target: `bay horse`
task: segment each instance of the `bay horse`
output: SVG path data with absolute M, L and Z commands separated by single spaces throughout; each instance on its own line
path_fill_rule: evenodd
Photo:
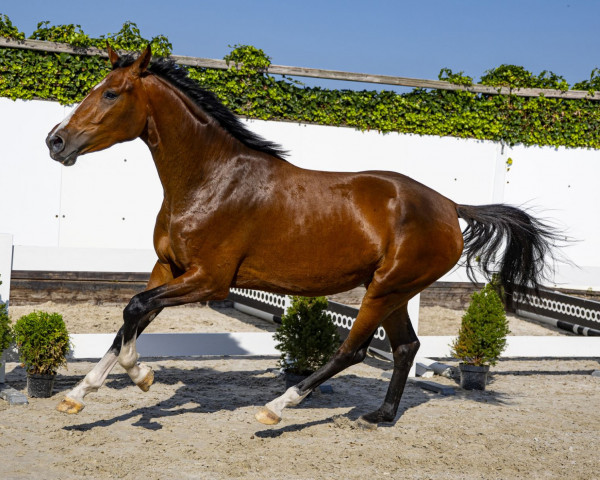
M 266 425 L 279 423 L 284 407 L 295 405 L 325 380 L 364 359 L 370 342 L 379 326 L 384 327 L 393 351 L 393 373 L 384 402 L 379 409 L 360 418 L 369 425 L 394 421 L 412 362 L 420 345 L 406 310 L 408 301 L 456 265 L 464 252 L 469 273 L 477 265 L 488 277 L 497 268 L 500 281 L 509 292 L 515 285 L 537 285 L 543 277 L 544 263 L 550 257 L 556 232 L 520 208 L 500 204 L 481 206 L 459 205 L 426 186 L 399 173 L 379 171 L 355 173 L 324 172 L 301 169 L 286 161 L 283 149 L 249 131 L 217 98 L 188 77 L 186 70 L 165 58 L 151 63 L 150 47 L 137 56 L 120 56 L 108 46 L 112 71 L 94 88 L 69 117 L 52 129 L 46 140 L 52 158 L 66 166 L 74 165 L 79 155 L 105 149 L 117 143 L 141 138 L 150 150 L 165 193 L 155 226 L 154 245 L 158 257 L 145 291 L 134 296 L 123 311 L 124 322 L 107 353 L 57 407 L 60 412 L 77 413 L 84 407 L 84 396 L 100 388 L 117 361 L 144 392 L 153 384 L 153 370 L 137 361 L 136 339 L 163 308 L 190 303 L 225 299 L 232 287 L 306 296 L 329 295 L 364 285 L 367 290 L 352 330 L 332 359 L 322 368 L 259 410 L 255 418 Z M 459 217 L 467 221 L 464 236 L 459 225 Z

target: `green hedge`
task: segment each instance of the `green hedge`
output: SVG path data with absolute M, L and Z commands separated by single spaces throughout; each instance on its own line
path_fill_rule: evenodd
M 469 92 L 416 89 L 406 94 L 384 91 L 333 90 L 316 87 L 307 87 L 289 78 L 275 77 L 262 73 L 271 61 L 263 51 L 251 46 L 237 46 L 224 58 L 232 64 L 229 70 L 188 68 L 191 76 L 218 95 L 225 104 L 237 114 L 253 118 L 354 127 L 358 129 L 492 140 L 511 145 L 517 144 L 599 148 L 600 106 L 594 101 L 473 94 Z M 41 98 L 71 104 L 79 101 L 109 70 L 107 61 L 102 58 L 4 48 L 0 48 L 0 96 L 25 99 Z M 51 26 L 46 22 L 41 22 L 29 38 L 104 48 L 108 39 L 115 48 L 137 51 L 151 42 L 155 55 L 171 54 L 172 46 L 164 36 L 144 40 L 134 22 L 126 22 L 120 32 L 97 38 L 88 37 L 78 25 Z M 536 76 L 519 66 L 503 65 L 486 72 L 481 79 L 482 84 L 496 86 L 551 88 L 566 90 L 570 87 L 562 77 L 545 71 Z M 0 14 L 0 36 L 24 39 L 25 35 L 12 25 L 9 18 Z M 589 79 L 573 85 L 573 89 L 594 91 L 600 89 L 600 70 L 594 68 Z M 472 78 L 445 68 L 440 71 L 439 79 L 461 84 L 472 84 Z

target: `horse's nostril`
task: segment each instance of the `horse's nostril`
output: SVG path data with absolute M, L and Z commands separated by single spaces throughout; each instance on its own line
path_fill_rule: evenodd
M 59 136 L 53 136 L 48 140 L 48 144 L 50 148 L 53 153 L 59 153 L 63 150 L 65 145 L 63 139 Z

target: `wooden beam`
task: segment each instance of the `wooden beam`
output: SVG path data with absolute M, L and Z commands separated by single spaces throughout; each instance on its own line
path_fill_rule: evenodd
M 565 91 L 553 89 L 530 88 L 512 89 L 508 87 L 493 87 L 485 85 L 475 84 L 467 86 L 454 84 L 446 81 L 421 79 L 383 75 L 379 75 L 310 68 L 278 65 L 271 65 L 264 73 L 300 77 L 319 78 L 323 79 L 410 87 L 454 91 L 464 91 L 475 93 L 493 95 L 512 95 L 526 97 L 537 97 L 542 96 L 550 98 L 600 100 L 600 92 L 591 93 L 587 91 L 577 90 L 569 90 Z M 108 57 L 106 51 L 93 47 L 76 47 L 66 44 L 36 40 L 18 40 L 0 37 L 0 48 L 16 48 L 49 52 Z M 227 69 L 231 66 L 224 60 L 174 55 L 169 58 L 182 65 L 200 68 Z
M 411 87 L 418 88 L 435 89 L 455 91 L 467 91 L 473 93 L 511 95 L 527 97 L 537 97 L 542 96 L 554 98 L 600 100 L 600 93 L 591 94 L 587 91 L 572 90 L 566 91 L 551 89 L 530 88 L 514 89 L 507 87 L 493 87 L 485 85 L 475 84 L 468 86 L 453 84 L 447 81 L 419 79 L 414 78 L 389 76 L 307 68 L 272 65 L 268 68 L 268 73 L 292 76 L 299 76 L 349 81 Z

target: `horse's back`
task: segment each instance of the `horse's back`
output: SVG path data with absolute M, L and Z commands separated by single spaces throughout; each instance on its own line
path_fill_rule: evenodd
M 431 253 L 433 244 L 447 241 L 451 245 L 450 254 L 457 248 L 456 232 L 460 232 L 454 203 L 433 190 L 402 174 L 382 171 L 369 171 L 354 173 L 320 172 L 292 168 L 293 177 L 288 173 L 276 194 L 263 205 L 262 214 L 253 213 L 256 230 L 248 253 L 238 272 L 237 285 L 306 294 L 329 293 L 346 290 L 371 281 L 375 271 L 388 261 L 398 261 L 405 250 L 407 257 L 416 252 L 421 256 Z

